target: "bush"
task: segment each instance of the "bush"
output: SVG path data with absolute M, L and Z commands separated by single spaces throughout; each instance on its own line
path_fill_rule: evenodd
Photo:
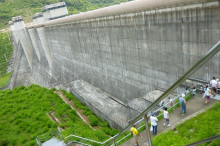
M 91 126 L 97 126 L 99 121 L 98 122 L 98 118 L 94 115 L 89 115 L 88 118 L 90 122 Z
M 112 129 L 108 127 L 103 127 L 102 130 L 103 131 L 107 134 L 111 136 L 114 136 L 119 133 L 119 130 L 115 129 Z
M 220 125 L 219 120 L 220 122 L 220 103 L 216 103 L 215 106 L 210 109 L 204 113 L 200 114 L 193 118 L 176 127 L 176 131 L 169 131 L 165 133 L 160 134 L 156 137 L 154 137 L 153 142 L 154 145 L 158 145 L 162 143 L 164 144 L 162 145 L 184 145 L 192 143 L 209 137 L 214 136 L 219 134 L 219 129 Z M 213 142 L 213 145 L 219 145 L 219 141 L 217 142 Z
M 3 146 L 7 146 L 10 142 L 10 140 L 8 139 L 2 138 L 4 139 L 0 140 L 0 145 Z
M 71 134 L 75 134 L 79 136 L 96 140 L 109 138 L 104 132 L 99 130 L 97 134 L 90 126 L 84 123 L 77 115 L 75 110 L 71 109 L 60 97 L 51 90 L 49 92 L 46 88 L 42 88 L 37 85 L 31 85 L 27 88 L 23 87 L 25 86 L 18 87 L 14 90 L 8 90 L 0 91 L 0 99 L 1 119 L 0 130 L 7 134 L 7 140 L 4 136 L 0 131 L 0 144 L 5 145 L 9 142 L 9 145 L 36 145 L 35 138 L 38 136 L 48 132 L 51 128 L 55 128 L 58 126 L 64 129 L 62 133 L 66 136 Z M 68 95 L 83 111 L 83 113 L 87 113 L 89 116 L 89 120 L 92 126 L 101 126 L 108 127 L 108 123 L 101 120 L 95 116 L 89 108 L 83 105 L 70 93 Z M 61 125 L 56 122 L 52 122 L 46 114 L 51 111 L 55 112 L 55 116 L 61 121 Z M 108 128 L 109 135 L 112 135 L 117 132 Z M 13 144 L 9 140 L 14 139 Z

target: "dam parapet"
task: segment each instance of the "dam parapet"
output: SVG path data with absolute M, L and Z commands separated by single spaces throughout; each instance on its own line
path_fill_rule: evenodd
M 22 50 L 21 55 L 21 60 L 17 62 L 21 69 L 17 72 L 26 72 L 26 77 L 19 75 L 15 78 L 14 86 L 25 85 L 33 83 L 46 87 L 53 87 L 65 85 L 82 101 L 103 118 L 110 121 L 114 127 L 125 127 L 118 121 L 114 120 L 110 115 L 121 117 L 129 122 L 135 114 L 148 106 L 152 97 L 146 97 L 147 93 L 151 92 L 158 89 L 166 89 L 200 58 L 219 40 L 220 36 L 219 20 L 220 8 L 220 4 L 218 0 L 157 1 L 153 0 L 137 0 L 126 3 L 65 17 L 67 15 L 64 4 L 48 6 L 43 8 L 43 13 L 35 15 L 34 19 L 42 19 L 29 26 L 25 26 L 23 20 L 19 18 L 13 19 L 10 26 L 11 30 L 16 42 L 20 42 Z M 220 72 L 219 52 L 212 60 L 194 74 L 192 77 L 201 80 L 209 81 L 214 76 L 219 76 Z M 100 103 L 109 103 L 119 106 L 113 110 L 109 107 Z M 119 115 L 126 115 L 125 117 Z

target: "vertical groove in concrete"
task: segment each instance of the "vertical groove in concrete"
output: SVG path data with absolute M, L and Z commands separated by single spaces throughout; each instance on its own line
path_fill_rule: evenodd
M 28 31 L 32 44 L 35 51 L 39 60 L 40 60 L 40 55 L 39 46 L 37 42 L 37 34 L 35 33 L 37 33 L 35 28 L 31 29 L 28 29 Z
M 50 68 L 52 65 L 52 61 L 51 56 L 50 47 L 48 43 L 48 39 L 46 35 L 45 28 L 41 27 L 42 28 L 37 28 L 37 32 L 39 37 L 44 51 L 48 61 Z
M 32 68 L 33 54 L 33 50 L 30 38 L 26 29 L 20 29 L 22 30 L 18 30 L 16 31 L 19 37 L 19 39 L 22 45 L 22 47 L 24 51 L 26 57 L 28 61 L 30 68 Z

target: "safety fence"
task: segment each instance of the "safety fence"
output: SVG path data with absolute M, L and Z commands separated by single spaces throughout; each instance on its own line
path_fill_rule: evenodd
M 168 111 L 172 110 L 178 107 L 179 103 L 179 99 L 184 93 L 185 97 L 184 97 L 187 101 L 191 96 L 192 98 L 193 87 L 197 87 L 197 90 L 201 85 L 202 84 L 197 84 L 189 88 L 185 91 L 179 94 L 174 98 L 172 100 L 174 101 L 170 101 L 166 103 L 162 106 L 151 112 L 158 113 L 156 118 L 160 118 L 162 115 L 164 113 L 160 111 L 162 111 L 164 107 L 168 107 Z M 73 140 L 67 143 L 69 144 L 66 145 L 70 145 L 72 143 L 77 143 L 85 145 L 105 145 L 111 140 L 115 137 L 118 135 L 116 135 L 110 138 L 103 142 L 98 141 L 74 135 L 70 135 L 64 138 L 64 140 L 65 140 L 71 137 L 73 138 Z M 145 126 L 144 122 L 143 124 L 144 118 L 142 118 L 133 125 L 137 125 L 138 128 L 136 129 L 140 130 L 140 129 L 145 127 Z M 129 131 L 129 133 L 121 138 L 117 141 L 116 140 L 115 144 L 119 143 L 123 140 L 132 135 L 131 134 Z M 151 113 L 148 113 L 148 119 L 151 115 Z M 174 104 L 173 103 L 171 107 L 171 102 L 175 103 Z

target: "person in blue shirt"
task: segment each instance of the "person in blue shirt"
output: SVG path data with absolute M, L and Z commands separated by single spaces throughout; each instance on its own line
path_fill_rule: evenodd
M 183 95 L 179 98 L 179 102 L 182 108 L 181 111 L 180 115 L 181 114 L 183 114 L 181 113 L 186 114 L 186 100 L 184 99 L 185 95 L 185 93 L 183 97 Z

